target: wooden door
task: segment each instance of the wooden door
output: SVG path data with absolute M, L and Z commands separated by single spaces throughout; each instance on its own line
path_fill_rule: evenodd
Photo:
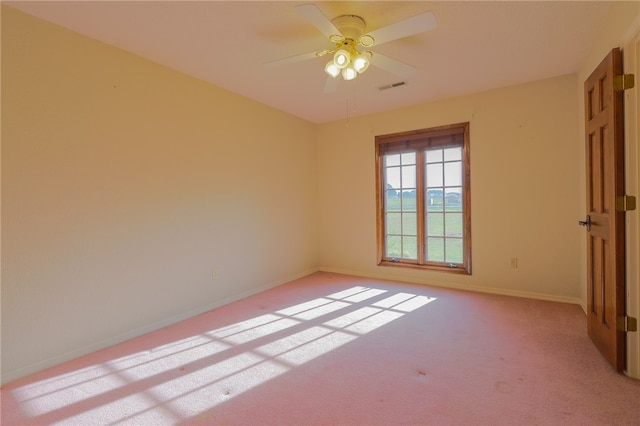
M 618 318 L 625 315 L 625 247 L 624 212 L 616 210 L 616 198 L 624 195 L 623 92 L 614 90 L 614 77 L 622 74 L 622 55 L 617 47 L 602 62 L 585 82 L 586 161 L 587 187 L 587 218 L 582 224 L 586 226 L 588 233 L 587 245 L 588 325 L 588 334 L 603 355 L 618 372 L 625 370 L 625 333 L 617 328 Z

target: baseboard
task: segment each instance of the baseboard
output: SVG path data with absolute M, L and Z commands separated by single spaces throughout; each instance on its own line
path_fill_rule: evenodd
M 579 305 L 580 303 L 580 305 L 582 309 L 586 316 L 587 314 L 587 306 L 583 300 L 581 298 Z
M 266 284 L 251 290 L 234 295 L 167 318 L 129 331 L 125 333 L 114 336 L 111 338 L 58 355 L 2 374 L 0 381 L 3 385 L 17 379 L 94 352 L 126 341 L 174 324 L 181 321 L 234 302 L 283 284 L 317 272 L 318 268 L 313 268 Z
M 541 300 L 580 305 L 587 312 L 580 298 L 569 297 L 543 293 L 528 292 L 498 288 L 488 287 L 471 286 L 458 283 L 444 282 L 435 281 L 431 279 L 427 280 L 423 280 L 409 277 L 398 277 L 397 275 L 381 273 L 374 274 L 358 271 L 327 267 L 319 267 L 319 271 L 370 278 L 406 282 L 416 284 L 420 284 L 453 289 L 492 294 L 534 299 Z

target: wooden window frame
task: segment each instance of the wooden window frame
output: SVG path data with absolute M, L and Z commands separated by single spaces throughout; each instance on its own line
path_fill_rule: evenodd
M 454 124 L 391 134 L 375 136 L 376 184 L 377 259 L 378 265 L 382 266 L 405 267 L 471 275 L 471 196 L 469 122 Z M 420 153 L 430 148 L 444 148 L 455 146 L 462 146 L 462 183 L 463 187 L 462 204 L 463 226 L 463 263 L 432 262 L 425 259 L 424 252 L 426 227 L 425 220 L 425 203 L 424 199 L 425 187 L 423 176 L 424 170 L 424 162 L 417 164 L 417 173 L 416 206 L 417 214 L 418 252 L 417 259 L 390 258 L 385 256 L 385 220 L 384 155 L 405 152 L 413 152 Z

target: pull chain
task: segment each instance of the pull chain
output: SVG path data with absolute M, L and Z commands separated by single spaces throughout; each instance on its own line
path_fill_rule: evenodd
M 348 95 L 345 99 L 346 103 L 346 126 L 348 127 L 350 122 L 349 119 L 349 102 Z
M 347 95 L 345 100 L 346 102 L 346 126 L 349 126 L 350 121 L 349 110 L 350 112 L 349 105 L 349 96 Z M 356 101 L 357 96 L 356 95 L 357 93 L 354 84 L 354 88 L 352 93 L 353 97 L 353 113 L 357 112 Z

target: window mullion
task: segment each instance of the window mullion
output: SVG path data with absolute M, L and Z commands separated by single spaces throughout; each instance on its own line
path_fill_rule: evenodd
M 425 182 L 424 171 L 425 167 L 424 150 L 418 150 L 416 158 L 416 174 L 417 172 L 416 181 L 416 206 L 418 243 L 417 264 L 424 264 L 425 254 L 425 204 Z

